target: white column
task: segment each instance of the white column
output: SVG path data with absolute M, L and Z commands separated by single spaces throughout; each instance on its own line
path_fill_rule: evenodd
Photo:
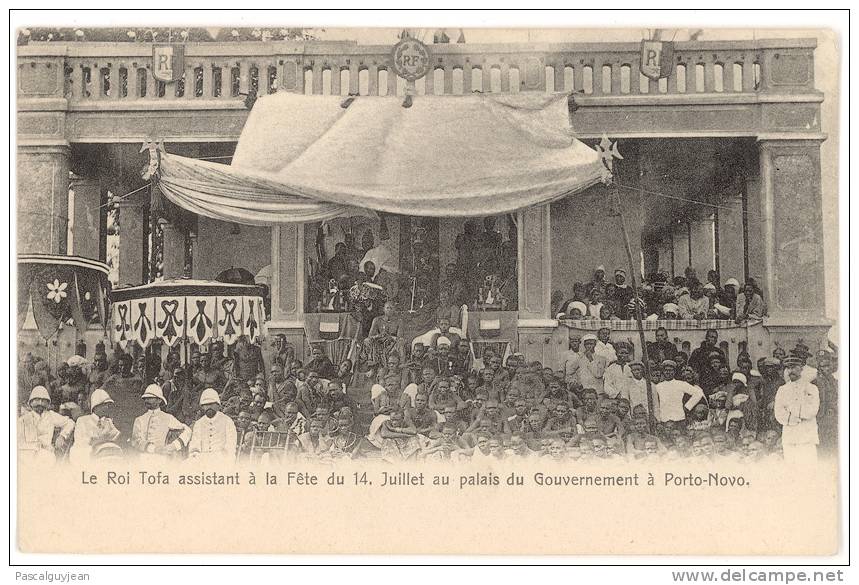
M 550 206 L 546 204 L 520 211 L 518 215 L 518 263 L 519 319 L 549 319 L 551 290 L 551 239 Z
M 270 339 L 275 335 L 281 333 L 285 334 L 288 341 L 295 346 L 297 357 L 303 360 L 305 351 L 304 322 L 305 280 L 304 224 L 284 224 L 279 226 L 273 226 L 271 230 L 272 246 L 271 319 L 267 325 L 267 332 Z

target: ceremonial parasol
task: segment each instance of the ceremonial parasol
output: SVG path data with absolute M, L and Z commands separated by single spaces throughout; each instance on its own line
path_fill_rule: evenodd
M 220 273 L 214 280 L 221 283 L 242 284 L 252 285 L 255 284 L 255 275 L 243 268 L 232 267 Z
M 111 294 L 113 340 L 124 348 L 131 341 L 145 348 L 155 339 L 159 339 L 171 348 L 178 342 L 202 344 L 221 337 L 228 346 L 244 335 L 252 342 L 262 338 L 265 316 L 261 289 L 257 286 L 185 279 L 159 281 L 139 286 L 116 289 Z
M 80 332 L 84 332 L 92 322 L 99 322 L 106 327 L 110 283 L 108 278 L 109 268 L 106 264 L 83 257 L 41 254 L 18 255 L 18 329 L 22 328 L 27 317 L 28 309 L 32 307 L 33 317 L 40 335 L 46 340 L 56 335 L 62 325 L 71 319 Z

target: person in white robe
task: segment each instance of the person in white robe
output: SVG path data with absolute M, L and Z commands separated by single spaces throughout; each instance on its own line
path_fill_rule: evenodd
M 616 360 L 609 363 L 604 372 L 604 392 L 611 398 L 616 398 L 621 396 L 628 379 L 632 377 L 631 370 L 629 365 L 632 349 L 628 344 L 620 342 L 616 344 Z

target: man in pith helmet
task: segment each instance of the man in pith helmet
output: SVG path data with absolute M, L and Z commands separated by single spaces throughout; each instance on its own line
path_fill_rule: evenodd
M 51 399 L 47 389 L 43 386 L 37 386 L 32 389 L 27 404 L 29 408 L 19 419 L 18 432 L 18 445 L 20 456 L 51 463 L 56 460 L 57 452 L 63 452 L 68 445 L 73 432 L 75 424 L 73 420 L 50 409 Z
M 91 459 L 96 448 L 107 443 L 116 443 L 121 434 L 114 424 L 111 417 L 114 405 L 114 401 L 104 389 L 95 389 L 90 397 L 91 414 L 80 416 L 76 422 L 74 432 L 74 443 L 69 453 L 70 461 L 74 463 L 85 463 Z
M 191 436 L 191 429 L 171 415 L 162 410 L 166 403 L 161 387 L 156 384 L 150 384 L 145 390 L 141 397 L 147 409 L 146 413 L 136 418 L 133 425 L 131 440 L 131 447 L 144 455 L 177 456 L 189 444 Z
M 203 415 L 194 423 L 189 448 L 189 453 L 191 458 L 230 460 L 235 458 L 237 443 L 237 433 L 235 425 L 231 418 L 221 412 L 221 402 L 218 393 L 211 387 L 202 392 L 200 399 L 200 405 Z

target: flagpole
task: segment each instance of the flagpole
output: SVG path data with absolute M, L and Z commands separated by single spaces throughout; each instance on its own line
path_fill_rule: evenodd
M 633 293 L 634 311 L 641 349 L 645 373 L 645 379 L 649 418 L 648 425 L 653 432 L 654 408 L 650 366 L 641 313 L 640 299 L 637 286 L 636 271 L 634 263 L 628 234 L 619 194 L 619 188 L 615 185 L 611 186 L 614 194 L 621 225 L 621 231 L 623 235 L 624 245 L 628 263 Z
M 612 192 L 621 226 L 621 232 L 623 236 L 625 252 L 626 253 L 633 294 L 634 311 L 641 349 L 642 360 L 645 372 L 645 381 L 648 409 L 648 426 L 653 432 L 655 422 L 653 392 L 651 381 L 650 362 L 645 337 L 641 313 L 640 298 L 638 292 L 636 274 L 636 267 L 634 263 L 622 205 L 620 199 L 619 188 L 614 181 L 614 173 L 613 169 L 614 159 L 623 159 L 618 150 L 616 142 L 611 142 L 605 134 L 596 148 L 602 162 L 609 174 L 607 183 Z

